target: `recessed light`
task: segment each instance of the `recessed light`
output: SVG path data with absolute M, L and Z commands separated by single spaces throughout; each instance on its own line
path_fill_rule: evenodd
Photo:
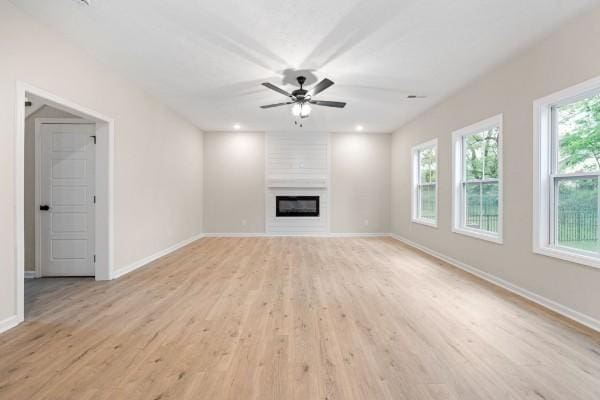
M 356 127 L 356 131 L 363 131 L 364 127 L 361 125 L 357 125 Z
M 241 128 L 240 124 L 234 124 L 233 128 L 236 130 L 242 129 Z

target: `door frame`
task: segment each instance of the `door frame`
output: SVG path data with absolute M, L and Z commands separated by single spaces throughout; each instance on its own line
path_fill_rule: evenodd
M 114 278 L 114 140 L 114 119 L 80 105 L 50 92 L 21 81 L 16 81 L 16 120 L 14 168 L 15 202 L 15 236 L 16 240 L 14 269 L 15 273 L 16 297 L 15 302 L 16 306 L 17 324 L 24 320 L 24 169 L 25 105 L 25 100 L 28 94 L 45 100 L 48 105 L 67 112 L 87 120 L 95 122 L 97 142 L 96 149 L 96 190 L 97 200 L 95 212 L 95 250 L 96 255 L 95 274 L 95 280 L 109 280 Z
M 42 277 L 41 259 L 41 255 L 42 226 L 41 222 L 42 214 L 38 207 L 41 203 L 42 181 L 42 147 L 41 128 L 42 124 L 95 124 L 95 121 L 81 118 L 60 118 L 44 117 L 35 119 L 35 202 L 34 206 L 35 252 L 35 277 L 38 278 Z M 94 209 L 94 228 L 98 222 L 96 217 L 95 206 Z M 96 160 L 94 157 L 94 164 L 96 164 Z

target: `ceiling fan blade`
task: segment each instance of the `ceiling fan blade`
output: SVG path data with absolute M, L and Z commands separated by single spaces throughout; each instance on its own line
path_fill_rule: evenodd
M 266 82 L 264 83 L 262 83 L 262 85 L 268 88 L 286 96 L 293 99 L 294 98 L 293 95 L 282 89 L 270 83 Z
M 285 102 L 283 103 L 279 103 L 267 105 L 260 106 L 260 108 L 266 109 L 269 108 L 277 107 L 285 105 L 293 104 L 293 102 Z
M 312 88 L 308 91 L 307 95 L 310 95 L 311 97 L 315 96 L 321 92 L 328 88 L 334 84 L 334 82 L 326 78 L 325 78 Z
M 321 106 L 332 107 L 339 108 L 343 108 L 345 107 L 346 103 L 342 102 L 328 101 L 314 100 L 310 100 L 310 103 L 313 104 Z

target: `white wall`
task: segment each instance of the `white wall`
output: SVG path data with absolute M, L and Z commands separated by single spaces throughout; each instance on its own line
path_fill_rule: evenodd
M 265 133 L 233 133 L 215 132 L 204 134 L 205 161 L 204 180 L 204 229 L 206 233 L 265 233 Z M 347 133 L 333 133 L 331 137 L 331 214 L 331 233 L 387 233 L 390 229 L 389 187 L 390 183 L 390 154 L 391 134 Z M 243 207 L 239 207 L 240 199 L 243 199 Z M 246 227 L 242 225 L 242 219 L 247 221 Z M 369 224 L 365 225 L 365 219 L 369 220 Z
M 332 167 L 331 178 L 332 200 L 331 217 L 332 233 L 390 233 L 390 178 L 391 134 L 350 133 L 340 133 L 332 135 Z
M 119 269 L 199 233 L 202 229 L 202 132 L 110 69 L 103 65 L 23 13 L 6 0 L 0 0 L 0 186 L 0 323 L 16 313 L 15 260 L 15 178 L 16 82 L 22 81 L 115 119 L 115 177 L 114 198 L 115 268 Z
M 600 9 L 579 18 L 516 58 L 488 74 L 402 128 L 393 135 L 392 164 L 392 202 L 393 232 L 412 241 L 444 254 L 585 315 L 600 320 L 600 270 L 533 254 L 532 249 L 532 164 L 533 128 L 532 103 L 536 99 L 599 75 L 600 69 L 600 28 Z M 499 113 L 504 113 L 504 245 L 499 245 L 451 233 L 451 132 Z M 410 146 L 438 137 L 439 143 L 439 229 L 411 223 L 410 212 Z
M 261 133 L 236 133 L 216 132 L 218 133 L 204 133 L 204 231 L 208 233 L 265 233 L 265 202 L 264 198 L 265 184 L 265 135 Z

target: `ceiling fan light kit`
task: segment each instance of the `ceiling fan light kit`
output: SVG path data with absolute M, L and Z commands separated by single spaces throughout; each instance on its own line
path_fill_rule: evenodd
M 287 102 L 261 106 L 261 108 L 265 109 L 288 105 L 292 105 L 291 112 L 293 116 L 298 117 L 302 119 L 310 116 L 312 109 L 311 104 L 328 107 L 340 108 L 344 108 L 347 103 L 340 102 L 315 100 L 312 98 L 334 84 L 334 82 L 326 78 L 320 81 L 319 83 L 309 90 L 304 89 L 303 86 L 306 81 L 305 76 L 300 76 L 296 78 L 301 88 L 295 90 L 290 93 L 270 83 L 263 83 L 262 85 L 287 97 L 291 100 Z M 294 125 L 298 125 L 297 120 Z M 298 126 L 302 127 L 302 123 Z
M 304 118 L 310 117 L 309 116 L 312 110 L 310 104 L 306 103 L 295 103 L 292 107 L 291 111 L 293 116 Z

